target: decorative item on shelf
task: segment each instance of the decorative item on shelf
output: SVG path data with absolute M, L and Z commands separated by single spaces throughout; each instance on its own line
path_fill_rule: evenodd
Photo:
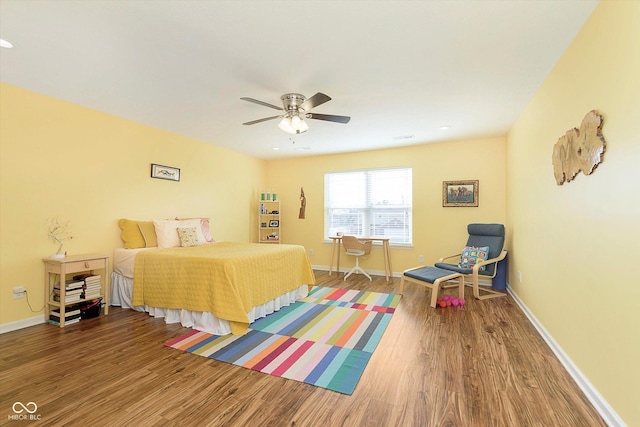
M 270 220 L 269 223 L 269 227 L 272 228 L 278 228 L 279 226 L 279 220 Z
M 581 123 L 580 129 L 574 128 L 567 131 L 564 136 L 560 137 L 553 148 L 552 157 L 554 176 L 558 185 L 572 181 L 581 170 L 586 175 L 590 175 L 597 167 L 601 162 L 606 146 L 606 142 L 602 133 L 603 117 L 597 111 L 593 110 L 586 114 Z
M 68 227 L 70 221 L 62 222 L 56 217 L 48 221 L 48 238 L 55 243 L 59 245 L 56 254 L 52 255 L 51 254 L 51 258 L 63 258 L 66 256 L 66 252 L 62 253 L 62 248 L 65 241 L 74 238 L 69 234 Z
M 278 200 L 277 198 L 277 194 L 275 189 L 266 189 L 261 192 L 261 196 L 260 200 L 263 201 L 272 201 L 274 202 Z

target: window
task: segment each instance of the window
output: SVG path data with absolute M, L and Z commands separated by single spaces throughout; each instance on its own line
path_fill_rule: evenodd
M 325 236 L 335 236 L 337 232 L 364 237 L 388 237 L 391 244 L 412 244 L 412 168 L 393 168 L 325 173 Z

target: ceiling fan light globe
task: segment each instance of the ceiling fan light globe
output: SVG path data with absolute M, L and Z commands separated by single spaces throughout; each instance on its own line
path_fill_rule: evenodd
M 296 129 L 293 128 L 291 124 L 290 118 L 286 117 L 284 117 L 280 122 L 278 126 L 280 129 L 288 133 L 293 134 L 297 134 Z

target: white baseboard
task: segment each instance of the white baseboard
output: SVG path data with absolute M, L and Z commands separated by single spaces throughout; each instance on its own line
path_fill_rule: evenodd
M 0 334 L 1 334 L 17 330 L 36 325 L 40 324 L 45 323 L 44 316 L 43 314 L 29 318 L 7 323 L 0 325 Z
M 515 292 L 508 286 L 507 288 L 508 292 L 538 332 L 549 346 L 559 360 L 578 386 L 583 392 L 599 414 L 610 427 L 627 427 L 624 422 L 593 385 L 574 363 L 537 319 Z

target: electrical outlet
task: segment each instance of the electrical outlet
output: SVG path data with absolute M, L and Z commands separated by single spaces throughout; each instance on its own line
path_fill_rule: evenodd
M 424 257 L 423 255 L 419 255 L 419 260 L 417 260 L 421 263 L 424 263 Z
M 24 298 L 26 291 L 27 290 L 23 287 L 14 287 L 13 290 L 13 299 L 15 299 Z
M 517 274 L 518 282 L 520 282 L 521 284 L 522 280 L 522 275 L 520 271 L 518 271 Z
M 309 254 L 311 257 L 314 253 L 314 250 L 313 249 L 309 249 Z

